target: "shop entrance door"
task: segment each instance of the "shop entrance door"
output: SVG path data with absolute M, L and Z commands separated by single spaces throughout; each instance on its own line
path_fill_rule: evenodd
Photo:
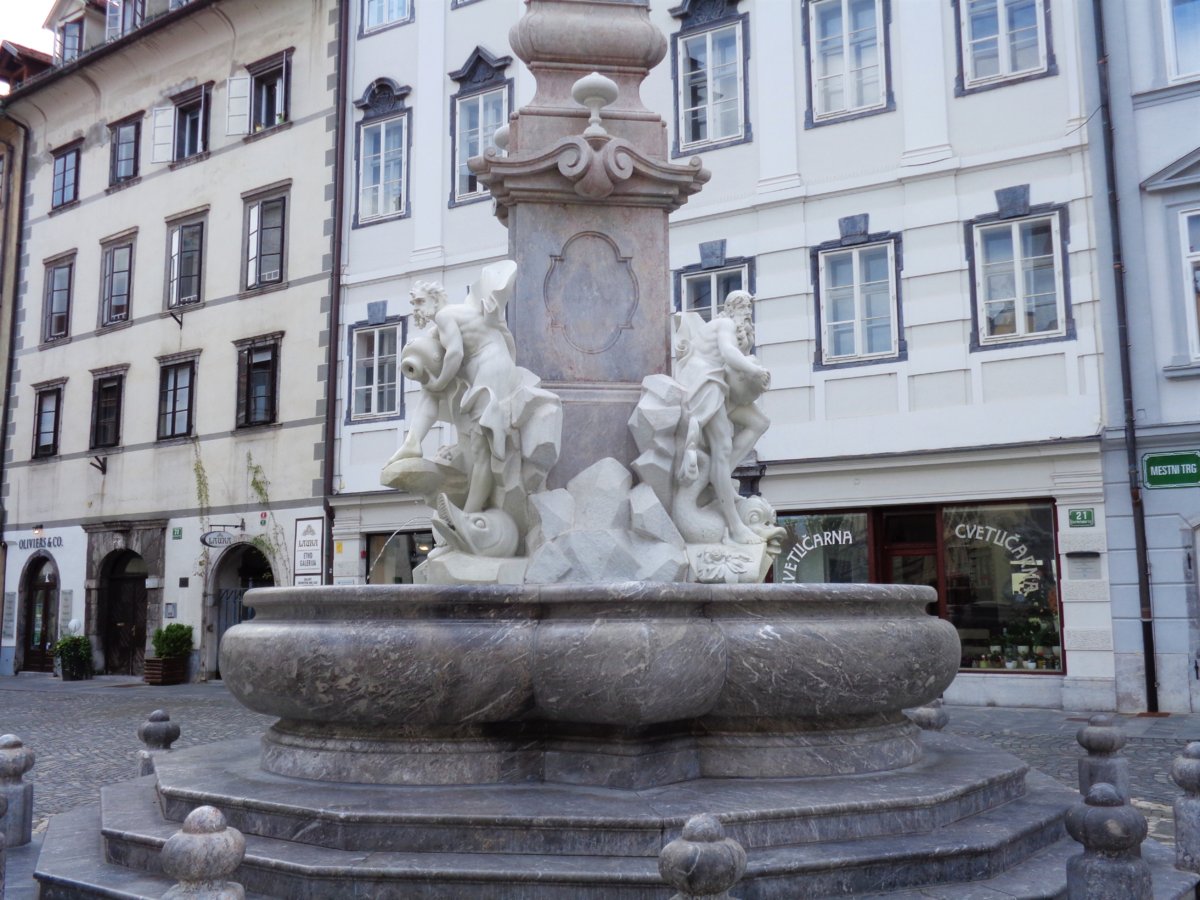
M 23 670 L 35 672 L 52 672 L 54 663 L 53 646 L 56 639 L 58 607 L 58 587 L 57 576 L 53 565 L 48 559 L 41 559 L 28 574 L 25 587 L 24 632 L 24 659 L 22 665 Z
M 130 551 L 111 559 L 108 566 L 109 574 L 104 580 L 103 611 L 103 637 L 106 674 L 142 675 L 145 654 L 147 607 L 146 577 L 148 573 L 145 562 L 139 555 Z
M 885 510 L 880 513 L 880 533 L 883 537 L 880 546 L 880 580 L 886 583 L 929 586 L 938 591 L 939 599 L 926 609 L 930 614 L 937 615 L 942 602 L 941 580 L 939 564 L 940 556 L 938 549 L 938 516 L 936 510 Z

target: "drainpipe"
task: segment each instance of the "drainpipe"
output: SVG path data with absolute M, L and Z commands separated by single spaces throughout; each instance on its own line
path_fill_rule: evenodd
M 337 425 L 337 374 L 340 316 L 344 183 L 344 165 L 348 71 L 348 40 L 350 0 L 341 0 L 339 11 L 336 97 L 335 101 L 337 129 L 335 141 L 332 250 L 332 264 L 330 293 L 329 338 L 327 350 L 327 369 L 323 507 L 326 514 L 324 568 L 332 580 L 333 549 L 332 533 L 334 518 L 334 511 L 329 499 L 333 495 Z
M 1142 501 L 1133 391 L 1127 303 L 1117 188 L 1114 145 L 1114 127 L 1111 119 L 1108 64 L 1102 0 L 1093 0 L 1100 99 L 1099 113 L 1102 133 L 1109 220 L 1113 257 L 1114 285 L 1124 417 L 1124 437 L 1128 481 L 1133 519 L 1144 661 L 1147 712 L 1158 712 L 1156 660 L 1144 506 Z

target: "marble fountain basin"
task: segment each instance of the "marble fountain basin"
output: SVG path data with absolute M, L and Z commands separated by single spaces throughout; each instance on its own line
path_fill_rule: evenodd
M 632 785 L 699 776 L 719 766 L 753 778 L 879 770 L 911 764 L 921 755 L 916 731 L 900 711 L 935 699 L 956 676 L 960 645 L 953 626 L 924 612 L 936 593 L 925 587 L 870 585 L 713 585 L 629 583 L 504 586 L 355 586 L 258 589 L 245 596 L 256 617 L 227 631 L 220 646 L 220 668 L 226 685 L 244 706 L 280 719 L 264 738 L 263 768 L 276 773 L 331 780 L 401 783 L 558 780 Z

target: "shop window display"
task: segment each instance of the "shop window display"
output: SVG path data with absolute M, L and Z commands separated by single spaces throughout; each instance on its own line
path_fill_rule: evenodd
M 774 565 L 774 581 L 778 583 L 861 583 L 869 581 L 868 515 L 864 512 L 779 517 L 779 524 L 787 529 L 782 550 Z

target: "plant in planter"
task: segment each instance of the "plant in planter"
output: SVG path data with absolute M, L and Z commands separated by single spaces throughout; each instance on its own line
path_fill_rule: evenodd
M 63 681 L 91 679 L 93 674 L 92 661 L 92 647 L 88 637 L 81 635 L 68 635 L 59 639 L 54 645 L 53 654 L 60 662 Z
M 163 628 L 156 629 L 152 636 L 152 641 L 155 657 L 145 660 L 144 671 L 144 682 L 153 685 L 167 685 L 183 683 L 186 679 L 188 663 L 193 644 L 193 626 L 177 623 L 173 623 Z

